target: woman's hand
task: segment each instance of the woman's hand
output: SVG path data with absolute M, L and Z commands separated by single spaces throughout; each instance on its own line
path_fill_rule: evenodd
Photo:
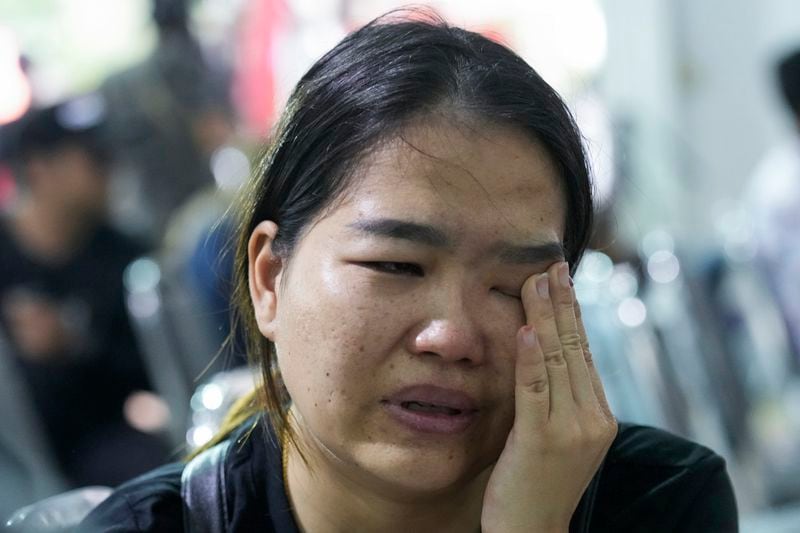
M 481 521 L 483 532 L 568 532 L 569 523 L 584 491 L 603 460 L 616 434 L 617 424 L 608 406 L 601 382 L 592 361 L 585 332 L 566 263 L 556 263 L 545 273 L 528 279 L 521 291 L 527 322 L 517 333 L 517 348 L 515 398 L 515 420 L 504 449 L 491 474 L 484 497 Z

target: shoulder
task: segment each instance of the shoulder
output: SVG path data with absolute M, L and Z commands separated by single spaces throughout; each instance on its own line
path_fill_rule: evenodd
M 228 531 L 249 531 L 263 526 L 267 514 L 271 517 L 273 527 L 291 519 L 291 513 L 282 484 L 280 464 L 280 452 L 275 442 L 266 440 L 272 435 L 268 430 L 254 430 L 266 424 L 245 422 L 225 442 L 230 444 L 220 456 L 224 461 L 224 473 L 220 479 Z M 182 478 L 187 463 L 173 463 L 134 479 L 120 486 L 101 504 L 90 513 L 81 525 L 80 531 L 117 533 L 138 531 L 159 532 L 178 532 L 184 530 L 184 501 L 182 493 Z M 208 450 L 190 462 L 196 468 L 210 458 Z M 200 510 L 211 494 L 199 494 L 194 500 L 200 503 Z M 265 514 L 262 502 L 266 494 L 269 512 Z M 198 512 L 197 517 L 206 518 L 206 512 Z M 188 474 L 202 483 L 203 478 Z M 277 480 L 270 472 L 278 473 Z
M 661 429 L 647 426 L 621 422 L 619 426 L 619 431 L 609 454 L 609 461 L 653 467 L 677 468 L 694 467 L 710 462 L 724 467 L 724 460 L 709 448 Z
M 132 480 L 120 486 L 103 502 L 90 513 L 81 525 L 80 531 L 93 532 L 128 532 L 133 531 L 172 532 L 183 531 L 181 488 L 181 475 L 184 467 L 184 463 L 174 463 L 162 467 Z
M 608 453 L 601 477 L 595 508 L 596 517 L 611 530 L 652 531 L 699 531 L 708 532 L 737 530 L 737 514 L 735 498 L 724 459 L 708 448 L 665 431 L 650 427 L 622 423 L 617 437 Z

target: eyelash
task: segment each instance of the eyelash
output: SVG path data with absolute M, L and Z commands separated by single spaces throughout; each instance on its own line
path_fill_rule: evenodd
M 391 275 L 408 276 L 417 276 L 421 277 L 425 274 L 422 269 L 418 264 L 399 262 L 363 262 L 362 265 L 373 270 Z M 503 296 L 516 300 L 521 301 L 521 295 L 505 292 L 497 288 L 493 288 L 492 290 Z
M 412 263 L 394 262 L 364 262 L 363 265 L 368 268 L 381 272 L 393 275 L 413 276 L 417 276 L 421 277 L 424 273 L 420 266 Z

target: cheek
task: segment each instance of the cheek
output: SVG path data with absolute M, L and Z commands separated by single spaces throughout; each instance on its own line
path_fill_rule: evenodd
M 526 318 L 523 306 L 520 300 L 503 295 L 491 294 L 481 308 L 481 314 L 487 335 L 490 339 L 495 352 L 503 360 L 513 359 L 516 352 L 516 335 L 518 331 L 526 322 Z
M 485 319 L 484 324 L 489 341 L 488 344 L 491 355 L 491 366 L 496 380 L 498 393 L 508 405 L 509 409 L 513 410 L 515 365 L 517 357 L 516 335 L 520 327 L 524 325 L 526 320 L 522 304 L 516 300 L 504 301 L 495 298 L 492 306 L 486 306 L 493 312 L 484 312 L 484 316 L 492 318 Z
M 353 405 L 352 399 L 368 395 L 371 381 L 364 376 L 375 376 L 377 369 L 386 358 L 396 351 L 398 340 L 402 338 L 402 327 L 390 328 L 386 324 L 397 325 L 396 306 L 371 294 L 369 290 L 359 286 L 358 280 L 316 274 L 316 279 L 309 273 L 292 273 L 292 279 L 304 281 L 289 288 L 279 308 L 279 323 L 276 339 L 279 366 L 288 391 L 293 400 L 306 416 L 312 416 L 310 409 L 337 409 L 342 405 Z
M 506 312 L 502 313 L 498 310 L 496 314 L 497 319 L 492 321 L 488 333 L 490 335 L 491 365 L 496 396 L 498 402 L 495 421 L 494 432 L 499 435 L 505 435 L 510 428 L 513 421 L 514 412 L 515 382 L 515 369 L 517 357 L 517 349 L 516 336 L 518 329 L 526 322 L 521 305 L 517 306 L 505 306 Z
M 506 340 L 498 347 L 494 367 L 498 382 L 498 388 L 500 395 L 508 401 L 513 402 L 514 393 L 515 371 L 517 356 L 517 351 L 515 337 Z

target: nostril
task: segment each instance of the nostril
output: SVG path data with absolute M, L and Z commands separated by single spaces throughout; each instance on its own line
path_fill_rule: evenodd
M 451 362 L 463 362 L 474 363 L 481 358 L 481 345 L 477 328 L 464 322 L 460 323 L 449 320 L 437 320 L 429 323 L 418 332 L 414 339 L 413 352 L 420 355 L 434 355 Z

